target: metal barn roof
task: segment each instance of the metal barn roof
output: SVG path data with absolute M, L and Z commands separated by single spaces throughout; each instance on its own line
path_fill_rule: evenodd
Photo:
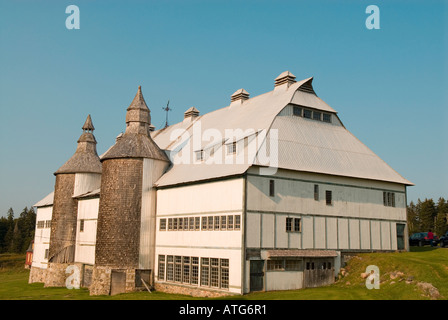
M 262 165 L 257 157 L 250 158 L 244 163 L 223 164 L 207 163 L 207 149 L 226 153 L 226 145 L 231 142 L 265 136 L 269 139 L 272 129 L 278 130 L 278 168 L 392 182 L 407 185 L 413 184 L 402 177 L 348 131 L 342 124 L 337 116 L 336 111 L 316 95 L 312 87 L 313 77 L 293 83 L 289 79 L 282 84 L 277 86 L 270 92 L 245 100 L 232 101 L 228 106 L 198 117 L 191 121 L 183 121 L 152 133 L 153 140 L 169 154 L 173 165 L 156 183 L 160 187 L 243 174 L 251 165 Z M 292 104 L 300 105 L 331 114 L 334 119 L 331 123 L 293 116 L 281 116 L 280 112 Z M 214 130 L 223 137 L 222 141 L 212 141 L 202 136 L 208 129 Z M 239 136 L 232 138 L 226 137 L 226 130 L 240 129 Z M 205 150 L 205 160 L 195 162 L 195 152 Z M 237 152 L 244 151 L 247 155 L 250 142 L 243 142 Z M 291 79 L 290 73 L 283 73 Z M 189 161 L 181 162 L 189 157 Z
M 54 191 L 53 191 L 45 197 L 35 204 L 32 206 L 37 207 L 42 207 L 49 206 L 53 205 L 54 197 Z

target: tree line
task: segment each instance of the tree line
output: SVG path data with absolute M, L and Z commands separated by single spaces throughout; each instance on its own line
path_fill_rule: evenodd
M 419 198 L 416 204 L 411 201 L 407 208 L 407 214 L 408 230 L 410 235 L 417 232 L 427 232 L 430 230 L 439 236 L 444 235 L 448 229 L 447 221 L 448 211 L 448 200 L 446 200 L 442 197 L 440 197 L 436 204 L 433 199 L 426 199 L 422 202 Z
M 6 217 L 0 217 L 0 253 L 25 253 L 34 237 L 35 232 L 36 216 L 34 209 L 25 207 L 20 214 L 18 218 L 14 218 L 14 212 L 12 208 L 9 209 Z

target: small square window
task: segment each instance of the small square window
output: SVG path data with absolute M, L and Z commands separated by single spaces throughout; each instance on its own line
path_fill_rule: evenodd
M 323 117 L 322 119 L 324 122 L 331 123 L 331 114 L 323 113 Z
M 227 154 L 235 154 L 237 149 L 236 142 L 232 142 L 231 144 L 227 145 Z
M 301 117 L 302 115 L 302 108 L 295 106 L 293 108 L 293 114 L 294 116 L 298 116 Z
M 80 232 L 84 232 L 84 227 L 85 221 L 86 220 L 82 219 L 80 221 L 80 229 L 79 230 Z
M 204 159 L 204 151 L 202 150 L 194 152 L 196 153 L 196 160 L 199 161 L 203 161 Z
M 304 109 L 303 112 L 303 117 L 306 118 L 311 119 L 312 117 L 312 111 L 308 109 Z
M 320 122 L 321 118 L 321 112 L 314 111 L 313 114 L 313 119 L 315 120 L 319 120 Z

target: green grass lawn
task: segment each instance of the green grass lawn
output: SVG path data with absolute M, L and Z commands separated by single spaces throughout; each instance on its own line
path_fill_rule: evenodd
M 447 300 L 448 296 L 448 249 L 423 247 L 425 248 L 412 248 L 411 252 L 393 253 L 378 253 L 360 254 L 349 261 L 345 269 L 349 273 L 337 281 L 334 285 L 324 287 L 298 290 L 253 293 L 242 296 L 238 295 L 218 299 L 259 300 L 423 300 L 430 299 L 430 295 L 416 284 L 420 282 L 430 283 L 439 290 L 440 295 L 439 299 Z M 28 284 L 29 270 L 24 269 L 24 255 L 0 255 L 0 300 L 12 299 L 17 300 L 196 300 L 200 299 L 189 296 L 168 294 L 160 292 L 154 292 L 150 293 L 146 291 L 109 296 L 90 296 L 87 289 L 46 288 L 40 283 Z M 380 289 L 367 289 L 361 275 L 369 265 L 375 265 L 379 267 L 381 279 Z M 392 280 L 390 274 L 397 271 L 402 272 L 402 276 Z

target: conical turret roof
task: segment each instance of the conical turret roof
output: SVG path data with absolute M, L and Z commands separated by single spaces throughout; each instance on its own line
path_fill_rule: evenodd
M 82 128 L 84 132 L 82 134 L 78 140 L 78 145 L 75 154 L 63 165 L 54 173 L 55 175 L 59 174 L 78 173 L 102 173 L 102 168 L 100 160 L 96 150 L 96 146 L 97 142 L 93 134 L 94 128 L 91 117 L 89 114 Z
M 126 131 L 106 153 L 101 156 L 101 161 L 108 159 L 119 158 L 147 158 L 165 161 L 169 161 L 167 156 L 157 145 L 152 139 L 149 133 L 150 119 L 150 111 L 146 104 L 142 92 L 141 87 L 139 85 L 137 93 L 127 110 L 126 117 Z

